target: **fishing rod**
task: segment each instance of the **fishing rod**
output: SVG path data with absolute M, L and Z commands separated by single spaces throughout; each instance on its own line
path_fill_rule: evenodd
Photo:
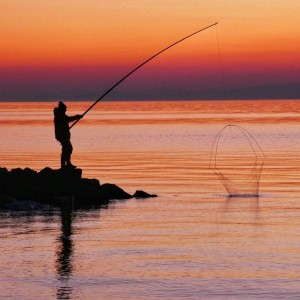
M 197 34 L 218 24 L 218 22 L 212 24 L 193 33 L 179 40 L 172 44 L 155 54 L 145 61 L 135 68 L 125 76 L 116 83 L 109 89 L 98 99 L 81 115 L 83 116 L 88 112 L 101 100 L 123 81 L 140 68 L 151 60 L 153 59 L 160 54 L 174 46 L 179 43 L 191 37 L 192 36 Z M 77 122 L 81 119 L 77 119 L 70 127 L 70 130 Z

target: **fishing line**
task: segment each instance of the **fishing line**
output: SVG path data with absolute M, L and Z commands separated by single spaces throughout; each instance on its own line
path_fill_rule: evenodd
M 220 69 L 220 73 L 222 84 L 224 99 L 226 100 L 227 112 L 227 117 L 229 125 L 231 123 L 229 110 L 227 101 L 229 100 L 228 93 L 226 86 L 225 78 L 224 65 L 223 58 L 221 53 L 220 40 L 218 31 L 218 27 L 216 25 L 216 36 L 218 53 Z
M 84 116 L 86 114 L 101 100 L 115 88 L 122 82 L 132 74 L 148 62 L 167 50 L 187 39 L 195 35 L 212 27 L 217 25 L 219 23 L 215 22 L 217 23 L 212 24 L 197 31 L 184 37 L 165 48 L 152 56 L 135 68 L 122 78 L 110 88 L 103 94 L 102 94 L 100 98 L 95 101 L 82 115 Z M 77 122 L 81 119 L 77 119 L 70 127 L 70 130 Z
M 214 139 L 211 150 L 209 166 L 217 176 L 229 194 L 229 196 L 258 196 L 259 184 L 262 170 L 264 163 L 265 155 L 256 139 L 255 139 L 251 133 L 242 127 L 237 125 L 233 125 L 231 121 L 228 100 L 229 100 L 228 91 L 226 87 L 224 67 L 220 44 L 220 41 L 217 26 L 216 28 L 216 36 L 221 78 L 223 88 L 224 98 L 226 102 L 227 118 L 228 124 L 223 127 L 217 134 Z M 224 172 L 218 165 L 218 160 L 224 157 L 229 161 L 229 157 L 233 156 L 232 153 L 224 155 L 220 145 L 220 141 L 223 135 L 224 140 L 229 137 L 233 138 L 232 129 L 240 133 L 245 139 L 249 145 L 252 152 L 255 158 L 248 177 L 246 181 L 243 181 L 241 186 L 241 181 L 239 178 L 239 182 L 235 182 L 228 177 L 235 175 L 237 171 L 234 170 L 233 174 L 226 174 L 226 167 Z M 240 154 L 240 158 L 248 158 L 243 152 L 244 157 Z M 249 170 L 249 166 L 246 168 L 241 168 L 245 171 Z M 226 134 L 226 129 L 229 129 L 229 134 Z M 229 140 L 232 144 L 233 141 Z M 233 150 L 234 145 L 232 145 Z

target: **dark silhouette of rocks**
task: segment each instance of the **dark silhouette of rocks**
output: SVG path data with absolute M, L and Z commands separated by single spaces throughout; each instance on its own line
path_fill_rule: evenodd
M 136 198 L 144 198 L 157 197 L 157 195 L 155 194 L 149 194 L 141 190 L 137 190 L 134 194 L 133 197 Z
M 141 198 L 156 197 L 156 195 L 152 195 L 142 191 L 137 191 L 133 196 L 126 192 L 116 185 L 107 183 L 101 185 L 97 179 L 92 179 L 82 178 L 82 169 L 76 169 L 67 168 L 55 170 L 47 167 L 38 172 L 28 168 L 23 169 L 17 168 L 9 171 L 5 168 L 0 168 L 0 207 L 6 206 L 16 200 L 21 201 L 35 201 L 49 205 L 60 206 L 71 205 L 75 207 L 97 206 L 108 202 L 113 199 L 129 199 L 134 197 Z
M 133 196 L 129 194 L 114 184 L 111 184 L 107 183 L 100 186 L 101 192 L 101 196 L 104 200 L 115 199 L 129 199 L 133 197 Z

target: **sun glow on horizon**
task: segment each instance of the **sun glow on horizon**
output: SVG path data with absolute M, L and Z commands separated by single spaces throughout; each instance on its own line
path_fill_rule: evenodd
M 38 78 L 34 79 L 37 73 L 48 78 L 47 83 L 53 85 L 44 91 L 39 87 L 41 97 L 51 97 L 51 91 L 61 87 L 52 94 L 69 93 L 71 82 L 66 83 L 63 77 L 69 72 L 70 77 L 86 79 L 73 81 L 81 86 L 82 95 L 90 90 L 89 81 L 94 81 L 93 76 L 97 75 L 100 86 L 105 88 L 107 80 L 117 80 L 119 75 L 126 73 L 149 57 L 175 41 L 190 33 L 219 21 L 217 37 L 215 28 L 209 29 L 173 48 L 152 62 L 148 69 L 150 73 L 141 75 L 147 81 L 152 68 L 165 83 L 165 76 L 169 76 L 172 82 L 172 68 L 175 75 L 178 68 L 195 83 L 197 76 L 213 73 L 220 73 L 217 39 L 218 38 L 226 74 L 232 80 L 240 81 L 240 88 L 252 85 L 251 74 L 256 74 L 260 80 L 257 84 L 263 85 L 269 83 L 295 84 L 300 81 L 295 79 L 300 77 L 300 26 L 297 21 L 300 10 L 300 4 L 289 0 L 285 2 L 268 0 L 260 3 L 241 2 L 236 0 L 208 2 L 204 3 L 194 0 L 183 3 L 177 0 L 172 1 L 172 5 L 167 1 L 123 1 L 117 0 L 112 3 L 108 1 L 99 2 L 94 0 L 66 2 L 56 0 L 50 1 L 29 0 L 25 2 L 20 0 L 2 0 L 0 16 L 3 40 L 0 50 L 0 67 L 2 71 L 0 86 L 3 90 L 8 90 L 7 86 L 25 86 L 23 79 L 29 77 L 27 89 L 36 93 L 34 86 L 40 83 Z M 212 75 L 210 85 L 220 89 L 219 81 Z M 6 92 L 0 98 L 11 98 L 23 96 Z M 242 83 L 240 77 L 246 79 Z

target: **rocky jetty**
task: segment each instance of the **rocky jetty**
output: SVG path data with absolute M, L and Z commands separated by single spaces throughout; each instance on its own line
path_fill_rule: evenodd
M 91 206 L 97 206 L 106 203 L 113 199 L 129 199 L 134 197 L 139 198 L 144 198 L 155 197 L 158 195 L 149 194 L 143 191 L 136 191 L 134 195 L 131 195 L 114 184 L 106 183 L 102 184 L 96 179 L 82 178 L 82 169 L 64 169 L 54 170 L 47 167 L 38 172 L 28 168 L 23 169 L 17 168 L 10 171 L 5 168 L 0 168 L 0 207 L 14 200 L 23 201 L 34 201 L 55 206 L 71 205 L 77 208 Z

